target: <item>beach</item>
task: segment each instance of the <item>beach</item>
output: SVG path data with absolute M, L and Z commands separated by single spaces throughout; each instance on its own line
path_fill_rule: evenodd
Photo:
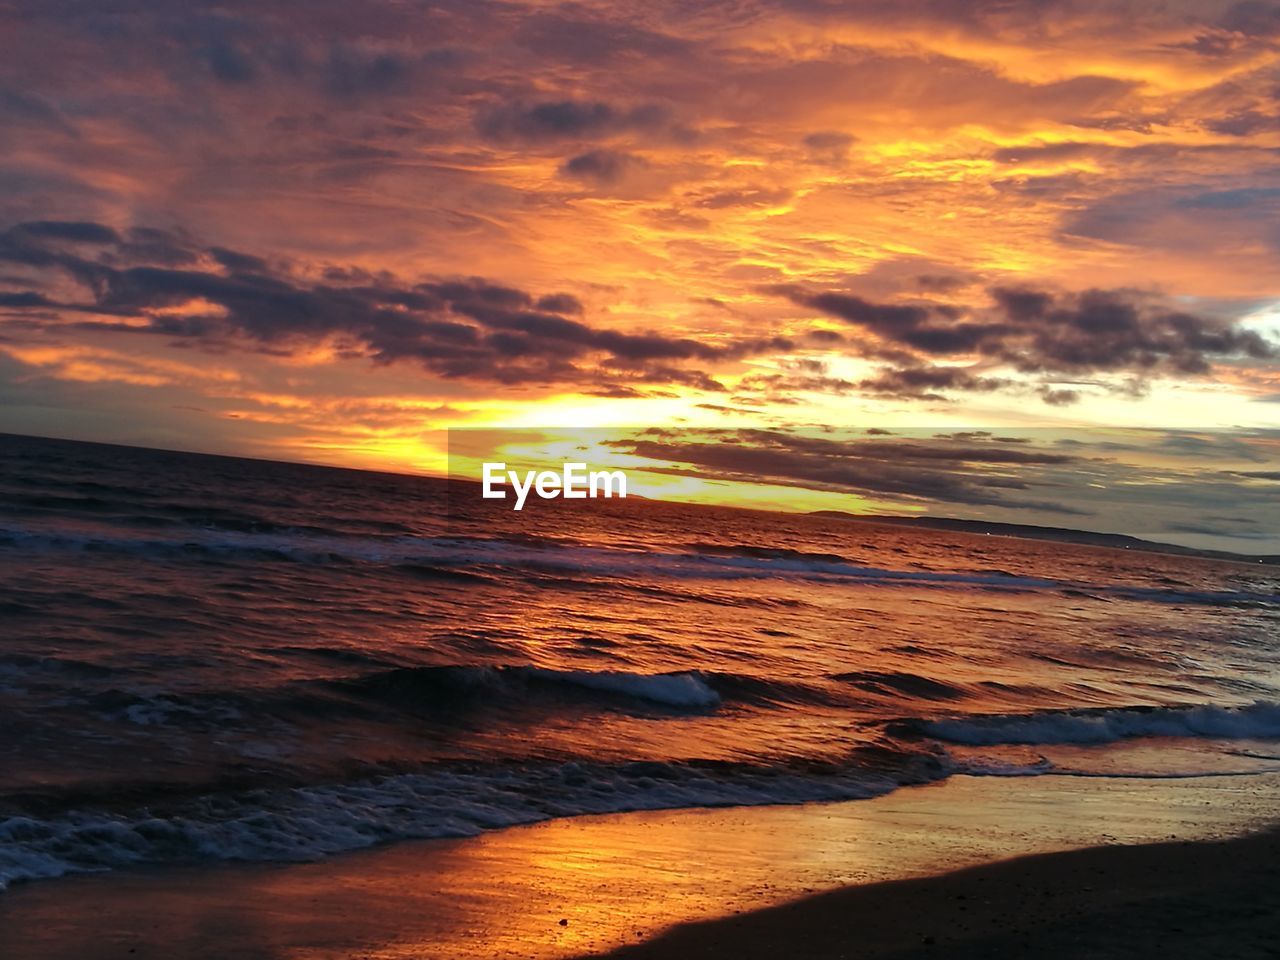
M 620 957 L 1132 956 L 1271 956 L 1276 948 L 1276 834 L 1265 832 L 1280 810 L 1279 773 L 1178 779 L 962 777 L 869 800 L 826 805 L 656 812 L 566 819 L 464 839 L 408 843 L 301 865 L 258 864 L 140 870 L 16 886 L 0 897 L 0 954 L 8 960 L 160 960 L 164 958 L 266 960 L 390 960 L 394 958 L 568 958 L 616 953 Z
M 444 480 L 23 439 L 0 451 L 7 460 L 0 677 L 0 956 L 7 960 L 494 960 L 566 960 L 635 948 L 669 956 L 884 955 L 962 941 L 981 955 L 1000 955 L 994 940 L 1054 933 L 1063 917 L 1126 916 L 1092 924 L 1117 949 L 1159 925 L 1161 910 L 1197 917 L 1192 928 L 1252 949 L 1254 933 L 1217 919 L 1216 904 L 1253 903 L 1224 865 L 1266 862 L 1267 831 L 1280 821 L 1280 692 L 1276 644 L 1277 581 L 1267 565 L 830 520 L 708 506 L 615 500 L 526 514 L 458 501 Z M 1120 883 L 1103 887 L 1072 860 L 1024 860 L 1076 850 Z
M 1280 0 L 269 0 L 0 0 L 0 960 L 1280 960 Z
M 935 877 L 852 887 L 744 916 L 683 926 L 645 945 L 622 948 L 607 955 L 618 960 L 730 957 L 746 960 L 791 956 L 820 960 L 926 957 L 977 958 L 1217 958 L 1276 957 L 1280 952 L 1280 834 L 1272 831 L 1228 841 L 1174 841 L 1158 844 L 1110 847 L 1025 857 Z

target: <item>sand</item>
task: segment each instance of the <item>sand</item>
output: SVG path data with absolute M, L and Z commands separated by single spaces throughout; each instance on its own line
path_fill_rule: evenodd
M 8 960 L 226 960 L 549 958 L 595 955 L 639 942 L 635 957 L 790 957 L 965 956 L 1153 956 L 1155 942 L 1188 946 L 1185 956 L 1274 956 L 1275 836 L 1233 841 L 1280 821 L 1280 774 L 1163 780 L 1050 777 L 1019 779 L 961 777 L 872 800 L 838 804 L 634 814 L 564 820 L 462 840 L 409 843 L 302 865 L 238 865 L 126 871 L 17 886 L 0 896 L 0 956 Z M 993 861 L 1084 847 L 1099 847 L 1073 858 Z M 1087 953 L 1063 953 L 1082 922 L 1092 945 Z M 1227 840 L 1226 844 L 1186 845 L 1188 840 Z M 1141 850 L 1121 845 L 1164 842 Z M 1139 941 L 1142 951 L 1117 952 Z
M 1240 839 L 1109 847 L 1027 857 L 929 878 L 851 887 L 743 916 L 681 926 L 647 943 L 610 952 L 609 960 L 665 960 L 722 957 L 744 960 L 870 958 L 1081 958 L 1164 958 L 1194 960 L 1280 957 L 1280 831 Z

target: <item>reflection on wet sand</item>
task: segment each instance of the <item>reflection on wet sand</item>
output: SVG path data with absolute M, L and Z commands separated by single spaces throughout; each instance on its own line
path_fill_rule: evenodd
M 650 937 L 676 923 L 752 909 L 842 885 L 934 873 L 1008 856 L 1098 844 L 1233 835 L 1273 820 L 1280 774 L 1161 780 L 1044 777 L 1025 779 L 957 777 L 947 782 L 853 803 L 723 810 L 688 810 L 560 820 L 461 840 L 407 844 L 305 865 L 259 865 L 117 873 L 14 888 L 0 898 L 0 954 L 10 960 L 90 960 L 119 956 L 145 960 L 336 960 L 340 958 L 557 958 L 592 953 Z

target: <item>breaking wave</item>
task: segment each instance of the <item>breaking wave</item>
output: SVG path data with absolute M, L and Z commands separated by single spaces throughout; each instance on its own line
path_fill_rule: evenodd
M 1163 737 L 1239 739 L 1280 737 L 1280 704 L 1258 701 L 1249 705 L 1234 707 L 1195 705 L 1180 707 L 1137 707 L 1048 711 L 1039 713 L 979 716 L 910 722 L 909 726 L 924 735 L 951 743 L 979 746 L 1003 745 L 1104 744 L 1130 738 Z
M 527 665 L 467 666 L 450 666 L 402 668 L 372 674 L 350 681 L 342 681 L 342 685 L 376 695 L 391 694 L 397 697 L 487 697 L 499 700 L 543 693 L 586 691 L 614 698 L 635 700 L 674 708 L 707 709 L 718 705 L 722 697 L 696 673 L 643 674 L 620 671 L 586 671 L 556 670 Z
M 554 764 L 478 764 L 370 779 L 353 783 L 258 791 L 204 798 L 165 812 L 76 810 L 51 818 L 15 816 L 0 820 L 0 890 L 14 882 L 140 865 L 234 861 L 308 861 L 399 840 L 472 836 L 490 830 L 579 815 L 682 808 L 782 804 L 860 799 L 888 793 L 899 786 L 938 779 L 949 772 L 941 758 L 920 755 L 900 764 L 896 771 L 851 767 L 819 769 L 716 764 L 637 762 L 613 765 L 578 762 Z

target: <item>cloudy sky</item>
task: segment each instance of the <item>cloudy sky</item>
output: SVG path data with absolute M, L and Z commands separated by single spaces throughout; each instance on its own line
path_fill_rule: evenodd
M 18 0 L 0 9 L 0 430 L 411 470 L 442 470 L 447 427 L 637 424 L 731 431 L 771 456 L 780 430 L 1059 430 L 1029 437 L 1046 449 L 1094 430 L 1130 430 L 1096 440 L 1088 462 L 1123 461 L 1124 484 L 1190 484 L 1206 504 L 1167 524 L 1210 531 L 1221 546 L 1244 529 L 1212 520 L 1214 500 L 1266 503 L 1280 487 L 1280 125 L 1280 3 L 1100 2 L 1061 0 L 729 0 L 699 3 L 278 0 L 210 5 L 149 0 Z M 674 447 L 648 451 L 719 476 L 726 463 Z

